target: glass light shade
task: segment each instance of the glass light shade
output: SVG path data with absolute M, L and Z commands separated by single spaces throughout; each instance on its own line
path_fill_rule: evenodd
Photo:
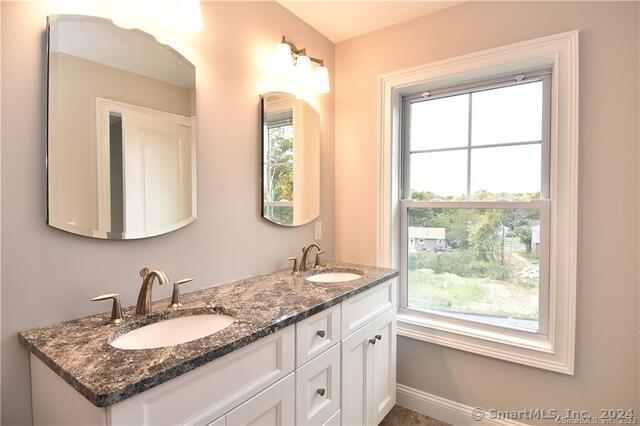
M 290 45 L 286 43 L 279 43 L 276 47 L 276 59 L 277 65 L 280 70 L 286 70 L 292 67 L 293 64 Z
M 327 67 L 323 65 L 316 67 L 314 78 L 315 89 L 318 93 L 322 93 L 322 94 L 330 92 L 330 86 L 329 75 Z
M 312 69 L 311 62 L 309 57 L 305 55 L 302 55 L 297 58 L 295 67 L 298 83 L 303 90 L 309 90 L 313 84 L 312 79 Z

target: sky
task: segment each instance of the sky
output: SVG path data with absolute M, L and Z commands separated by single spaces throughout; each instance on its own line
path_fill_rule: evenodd
M 431 191 L 441 196 L 466 194 L 468 161 L 470 151 L 471 193 L 481 190 L 512 193 L 537 192 L 541 190 L 542 88 L 542 82 L 531 83 L 431 100 L 411 104 L 410 148 L 412 152 L 410 167 L 411 189 L 415 191 Z M 469 139 L 469 104 L 471 100 L 471 150 L 465 149 L 425 153 L 415 153 L 415 151 L 467 147 Z M 516 142 L 538 142 L 526 145 L 479 148 L 481 146 Z

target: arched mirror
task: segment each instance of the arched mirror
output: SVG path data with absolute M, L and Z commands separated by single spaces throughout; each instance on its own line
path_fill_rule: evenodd
M 191 223 L 196 217 L 196 146 L 195 67 L 179 53 L 142 31 L 120 28 L 108 20 L 88 16 L 56 15 L 48 19 L 48 225 L 76 234 L 95 238 L 123 240 L 148 237 L 169 232 Z
M 318 112 L 307 102 L 287 93 L 281 92 L 271 92 L 262 96 L 261 104 L 262 116 L 262 162 L 263 200 L 262 213 L 264 218 L 276 224 L 287 226 L 298 226 L 311 222 L 319 216 L 320 210 L 320 122 Z

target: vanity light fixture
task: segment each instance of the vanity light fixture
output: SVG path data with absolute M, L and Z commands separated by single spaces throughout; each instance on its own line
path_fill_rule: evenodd
M 322 59 L 309 56 L 306 51 L 306 48 L 299 49 L 292 43 L 286 40 L 286 36 L 283 35 L 281 41 L 276 47 L 276 58 L 280 72 L 288 72 L 293 68 L 295 71 L 295 76 L 298 80 L 298 84 L 304 87 L 312 86 L 317 93 L 326 93 L 330 92 L 329 72 Z M 317 65 L 314 72 L 312 68 L 312 62 Z

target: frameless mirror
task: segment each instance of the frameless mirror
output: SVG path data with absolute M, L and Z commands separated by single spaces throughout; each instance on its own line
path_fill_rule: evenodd
M 48 225 L 76 234 L 103 239 L 127 239 L 144 238 L 169 232 L 191 223 L 196 217 L 196 152 L 195 67 L 181 55 L 142 31 L 123 29 L 104 19 L 84 16 L 56 15 L 48 18 L 48 137 L 47 156 L 48 178 Z
M 319 216 L 320 210 L 320 122 L 318 112 L 307 102 L 287 93 L 279 92 L 263 94 L 261 105 L 263 125 L 262 136 L 262 159 L 263 201 L 262 211 L 263 217 L 274 223 L 287 226 L 299 226 L 310 222 Z

